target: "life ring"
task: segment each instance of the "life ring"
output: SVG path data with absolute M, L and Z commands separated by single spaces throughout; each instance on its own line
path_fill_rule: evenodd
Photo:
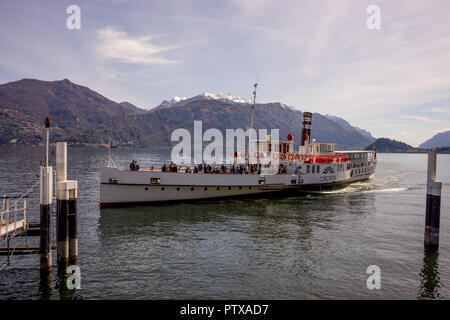
M 288 156 L 288 160 L 292 161 L 293 159 L 294 161 L 294 155 L 293 154 L 289 154 Z
M 300 158 L 299 154 L 295 154 L 294 156 L 294 160 L 300 160 Z
M 285 159 L 286 161 L 286 154 L 281 154 L 280 159 L 284 161 Z

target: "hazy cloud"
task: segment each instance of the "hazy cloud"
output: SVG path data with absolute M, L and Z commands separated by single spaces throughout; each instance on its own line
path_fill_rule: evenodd
M 97 31 L 99 42 L 97 49 L 97 51 L 103 59 L 109 59 L 123 63 L 140 64 L 165 64 L 174 63 L 176 62 L 160 56 L 160 53 L 177 48 L 161 46 L 151 43 L 151 41 L 160 36 L 154 36 L 132 37 L 125 32 L 112 28 L 108 27 Z

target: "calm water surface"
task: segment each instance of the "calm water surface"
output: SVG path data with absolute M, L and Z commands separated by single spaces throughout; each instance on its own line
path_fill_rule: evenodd
M 450 155 L 438 155 L 438 180 L 443 181 L 440 248 L 438 254 L 425 254 L 423 248 L 427 156 L 420 154 L 379 154 L 378 170 L 371 180 L 334 191 L 284 198 L 267 196 L 258 200 L 231 200 L 169 205 L 99 210 L 99 171 L 107 156 L 107 150 L 68 148 L 69 178 L 78 180 L 79 248 L 82 288 L 73 292 L 65 289 L 64 280 L 55 267 L 50 283 L 39 282 L 39 256 L 15 256 L 10 266 L 0 272 L 0 299 L 269 299 L 387 299 L 450 298 Z M 41 148 L 0 147 L 0 194 L 17 194 L 26 190 L 36 181 L 42 154 Z M 142 167 L 160 164 L 167 159 L 167 155 L 139 150 L 115 149 L 112 155 L 119 166 L 126 167 L 131 159 L 137 159 Z M 381 290 L 368 290 L 366 269 L 369 265 L 378 265 L 381 270 Z M 31 220 L 39 221 L 39 190 L 35 189 L 30 198 Z M 37 245 L 37 238 L 29 238 L 27 243 Z

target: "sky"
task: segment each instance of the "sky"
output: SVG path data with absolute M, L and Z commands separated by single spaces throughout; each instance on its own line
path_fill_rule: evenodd
M 290 0 L 213 0 L 144 1 L 122 0 L 48 0 L 44 1 L 2 0 L 0 4 L 0 84 L 27 78 L 46 80 L 67 79 L 90 88 L 117 102 L 127 101 L 141 108 L 148 109 L 176 96 L 192 96 L 205 92 L 216 93 L 225 91 L 244 98 L 251 98 L 254 81 L 259 81 L 257 102 L 281 102 L 302 110 L 338 116 L 378 137 L 389 137 L 417 146 L 437 133 L 450 129 L 450 1 L 382 0 Z M 69 29 L 66 23 L 71 14 L 65 11 L 71 4 L 80 7 L 80 29 Z M 380 29 L 369 29 L 366 22 L 374 13 L 366 9 L 373 4 L 380 8 Z

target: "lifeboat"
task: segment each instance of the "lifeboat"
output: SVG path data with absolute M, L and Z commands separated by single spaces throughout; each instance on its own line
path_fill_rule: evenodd
M 333 159 L 328 157 L 317 157 L 315 161 L 315 163 L 323 163 L 328 164 L 333 162 Z

